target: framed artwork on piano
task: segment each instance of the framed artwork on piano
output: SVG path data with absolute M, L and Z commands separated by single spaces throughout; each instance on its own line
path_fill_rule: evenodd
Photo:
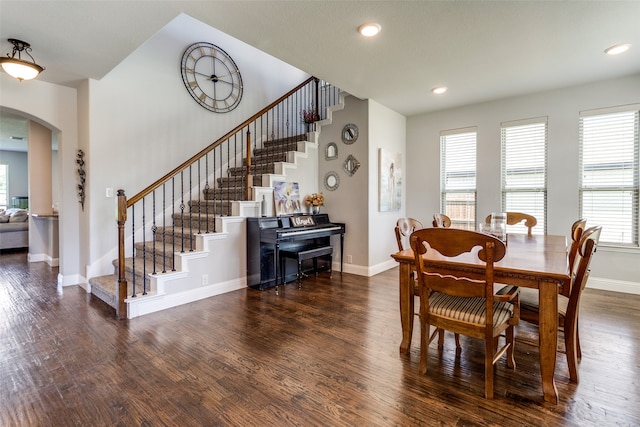
M 276 211 L 276 215 L 288 215 L 301 213 L 301 207 L 299 189 L 299 184 L 296 182 L 275 181 L 274 184 L 274 195 Z

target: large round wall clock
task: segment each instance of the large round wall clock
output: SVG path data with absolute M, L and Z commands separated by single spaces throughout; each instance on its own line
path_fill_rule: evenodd
M 231 57 L 221 48 L 211 43 L 199 42 L 188 46 L 182 57 L 181 66 L 181 72 L 184 84 L 191 96 L 203 107 L 211 111 L 221 113 L 230 111 L 237 107 L 241 100 L 243 92 L 242 78 L 239 69 Z

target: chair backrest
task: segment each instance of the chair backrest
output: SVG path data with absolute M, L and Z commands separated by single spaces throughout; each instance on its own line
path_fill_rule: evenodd
M 441 213 L 437 213 L 433 215 L 433 219 L 432 223 L 433 227 L 450 227 L 451 225 L 451 219 L 446 215 Z
M 574 270 L 575 264 L 575 260 L 577 256 L 580 240 L 586 226 L 587 219 L 579 219 L 573 223 L 571 230 L 571 244 L 569 249 L 568 256 L 569 271 L 572 278 L 564 284 L 561 290 L 562 295 L 569 297 L 571 292 L 571 285 L 573 281 Z
M 463 297 L 480 297 L 487 298 L 487 325 L 493 326 L 493 265 L 504 257 L 506 250 L 505 244 L 500 240 L 490 235 L 467 230 L 448 228 L 428 228 L 415 231 L 411 236 L 410 241 L 416 260 L 416 267 L 421 295 L 428 295 L 432 291 L 442 292 L 449 295 Z M 444 265 L 424 263 L 422 257 L 428 251 L 435 251 L 441 255 L 439 257 L 453 258 L 465 253 L 474 251 L 479 246 L 478 256 L 485 264 L 484 272 L 476 274 L 461 270 L 459 276 Z M 455 262 L 455 258 L 447 261 Z
M 404 246 L 404 240 L 408 241 L 409 236 L 416 230 L 424 228 L 422 223 L 416 219 L 404 217 L 397 220 L 395 231 L 396 238 L 399 250 L 401 251 L 405 249 L 408 249 L 408 245 Z
M 571 291 L 568 304 L 566 317 L 571 317 L 576 318 L 580 300 L 581 294 L 587 283 L 590 271 L 590 263 L 596 250 L 598 245 L 602 227 L 600 226 L 595 226 L 584 230 L 580 239 L 575 260 L 575 272 L 572 281 Z
M 573 223 L 571 230 L 571 244 L 568 255 L 569 270 L 572 274 L 574 271 L 575 260 L 578 250 L 580 241 L 586 227 L 587 219 L 579 219 Z
M 532 228 L 537 225 L 537 219 L 533 216 L 529 214 L 518 212 L 506 212 L 507 216 L 507 225 L 514 225 L 519 223 L 525 221 L 524 225 L 528 228 L 528 235 L 532 235 Z M 491 224 L 492 215 L 490 214 L 486 217 L 485 221 L 487 224 Z

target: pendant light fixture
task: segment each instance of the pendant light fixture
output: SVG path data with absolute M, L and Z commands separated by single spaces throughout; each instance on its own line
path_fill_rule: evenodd
M 15 39 L 8 39 L 9 42 L 13 44 L 13 50 L 11 54 L 7 53 L 7 57 L 0 57 L 0 64 L 4 70 L 7 73 L 20 81 L 33 79 L 39 75 L 45 68 L 37 64 L 31 54 L 30 55 L 31 48 L 29 43 Z M 31 59 L 31 61 L 22 58 L 22 52 Z

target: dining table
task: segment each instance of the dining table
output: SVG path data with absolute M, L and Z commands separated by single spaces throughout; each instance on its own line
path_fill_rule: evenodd
M 537 235 L 513 234 L 506 235 L 506 253 L 503 259 L 494 264 L 494 279 L 496 283 L 538 289 L 539 301 L 539 351 L 541 378 L 544 400 L 557 404 L 558 394 L 554 378 L 556 361 L 558 326 L 558 291 L 561 284 L 570 279 L 567 252 L 567 240 L 565 236 L 557 235 Z M 412 249 L 406 249 L 390 255 L 399 263 L 399 284 L 400 314 L 402 330 L 402 339 L 399 353 L 408 354 L 410 349 L 415 314 L 414 297 L 417 293 L 417 287 L 413 277 L 415 269 L 415 258 Z M 450 258 L 445 259 L 437 252 L 429 250 L 421 257 L 425 265 L 445 265 L 450 268 L 473 272 L 484 270 L 484 263 L 477 257 L 477 251 L 463 254 L 455 258 L 452 263 Z

